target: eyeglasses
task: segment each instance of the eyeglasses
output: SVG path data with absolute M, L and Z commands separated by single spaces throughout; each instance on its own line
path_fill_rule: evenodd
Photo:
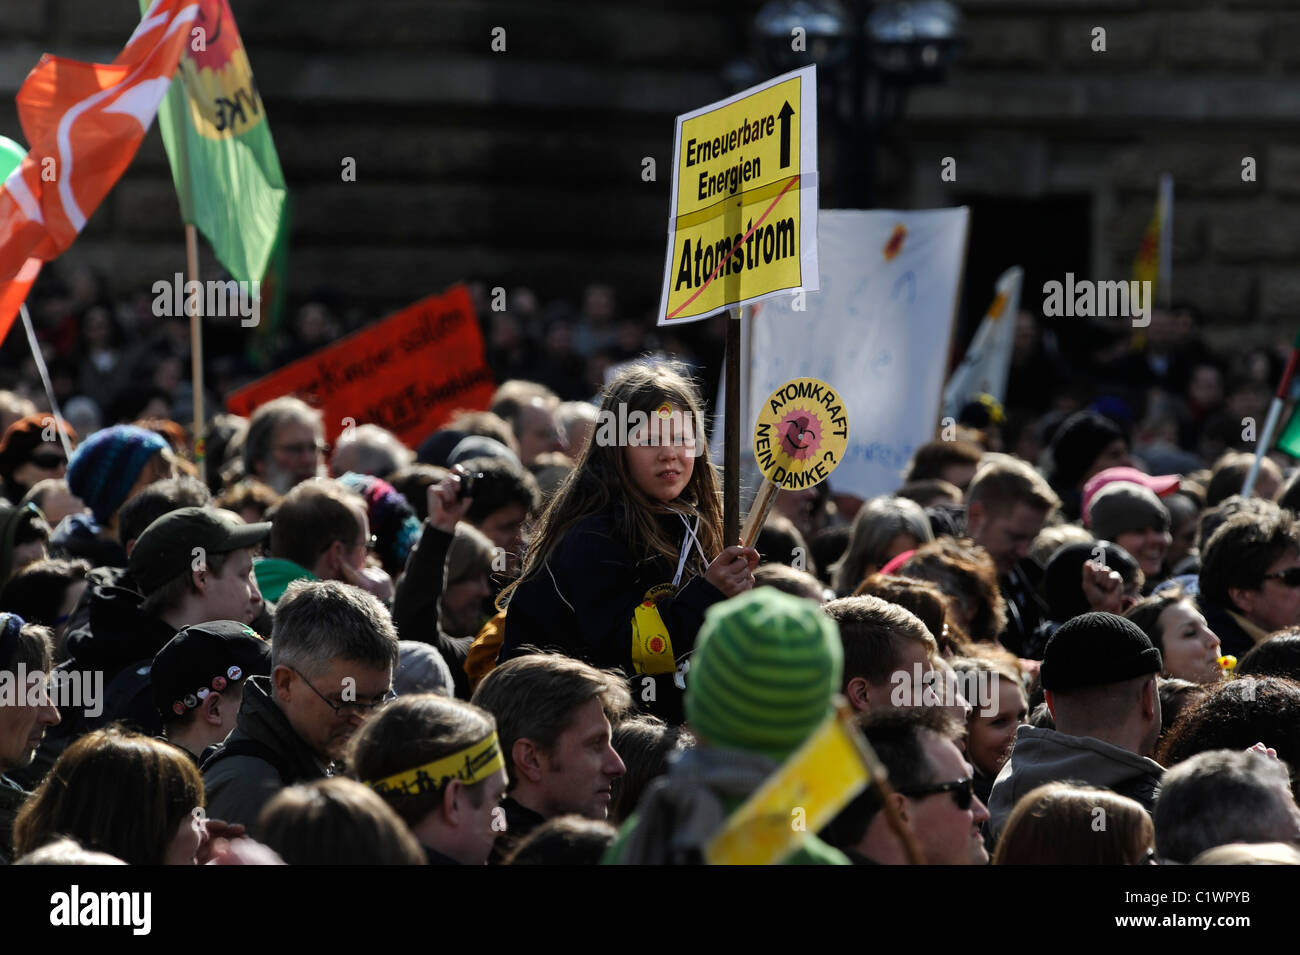
M 1263 575 L 1263 580 L 1276 579 L 1289 588 L 1300 588 L 1300 566 L 1295 566 L 1282 571 Z
M 44 470 L 53 470 L 67 463 L 65 456 L 55 453 L 45 453 L 43 454 L 34 454 L 28 459 L 30 463 Z
M 323 694 L 299 671 L 294 668 L 290 667 L 317 696 L 330 707 L 336 715 L 356 713 L 363 716 L 375 711 L 397 698 L 398 694 L 390 687 L 381 698 L 369 703 L 365 703 L 352 701 L 336 703 Z
M 912 798 L 919 798 L 940 793 L 951 792 L 959 810 L 970 810 L 974 796 L 973 785 L 973 777 L 965 777 L 954 781 L 911 789 L 903 789 L 897 790 L 900 794 Z

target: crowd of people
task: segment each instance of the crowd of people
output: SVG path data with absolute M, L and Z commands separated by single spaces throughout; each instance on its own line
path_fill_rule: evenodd
M 865 500 L 832 480 L 803 491 L 782 491 L 754 546 L 724 539 L 720 472 L 708 453 L 706 348 L 684 363 L 651 354 L 635 323 L 616 320 L 608 291 L 589 294 L 578 317 L 534 305 L 536 348 L 519 313 L 484 320 L 499 386 L 488 410 L 461 410 L 415 449 L 373 423 L 345 429 L 330 446 L 321 413 L 295 396 L 267 401 L 247 419 L 220 413 L 209 422 L 199 463 L 171 392 L 145 407 L 116 396 L 102 345 L 59 418 L 25 385 L 0 394 L 0 861 L 37 864 L 685 864 L 706 862 L 742 806 L 829 721 L 846 717 L 888 771 L 770 861 L 794 864 L 1092 864 L 1300 862 L 1300 819 L 1292 770 L 1300 761 L 1300 480 L 1286 457 L 1265 458 L 1250 498 L 1239 495 L 1253 456 L 1240 419 L 1262 414 L 1276 360 L 1267 350 L 1220 358 L 1203 345 L 1194 309 L 1157 310 L 1142 341 L 1101 341 L 1066 370 L 1069 340 L 1023 312 L 1005 403 L 982 395 L 916 450 L 894 493 Z M 98 335 L 94 303 L 73 324 Z M 604 420 L 640 422 L 609 440 Z M 314 336 L 320 311 L 299 318 Z

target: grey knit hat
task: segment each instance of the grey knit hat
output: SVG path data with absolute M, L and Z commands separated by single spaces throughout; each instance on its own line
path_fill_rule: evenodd
M 1153 528 L 1167 532 L 1170 526 L 1170 516 L 1164 504 L 1151 490 L 1131 482 L 1121 481 L 1106 485 L 1090 502 L 1088 517 L 1090 528 L 1095 537 L 1113 541 L 1121 534 Z

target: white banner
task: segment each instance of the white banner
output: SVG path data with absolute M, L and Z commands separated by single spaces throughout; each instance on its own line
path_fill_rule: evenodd
M 950 378 L 944 394 L 944 415 L 956 417 L 965 403 L 981 393 L 988 393 L 1000 403 L 1005 403 L 1007 382 L 1013 350 L 1024 270 L 1016 265 L 1004 272 L 996 282 L 994 299 L 969 345 L 965 356 Z
M 816 378 L 839 390 L 849 416 L 849 443 L 844 459 L 829 479 L 834 491 L 867 498 L 895 491 L 901 484 L 901 474 L 917 447 L 935 436 L 955 310 L 963 271 L 969 211 L 963 208 L 907 212 L 880 210 L 821 211 L 819 216 L 820 292 L 771 299 L 754 308 L 754 318 L 744 320 L 750 371 L 742 397 L 741 457 L 744 470 L 753 472 L 753 436 L 759 404 L 780 385 L 794 378 Z M 722 414 L 714 423 L 712 457 L 721 463 Z

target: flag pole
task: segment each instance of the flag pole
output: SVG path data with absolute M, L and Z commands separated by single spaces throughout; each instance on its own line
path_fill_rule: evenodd
M 62 425 L 63 417 L 55 397 L 45 361 L 35 334 L 34 328 L 27 305 L 24 301 L 20 306 L 21 317 L 29 344 L 50 405 L 51 411 L 55 418 L 56 429 L 67 458 L 71 458 L 73 450 L 65 429 Z
M 727 317 L 725 355 L 723 499 L 723 547 L 732 546 L 739 540 L 740 523 L 739 514 L 739 469 L 740 405 L 742 362 L 740 357 L 742 309 L 731 308 Z
M 1158 249 L 1157 293 L 1156 298 L 1167 309 L 1172 301 L 1172 258 L 1174 181 L 1171 173 L 1166 172 L 1159 175 L 1159 202 L 1163 205 L 1164 213 Z
M 1255 457 L 1241 490 L 1242 497 L 1249 498 L 1253 491 L 1263 459 L 1271 446 L 1274 432 L 1276 428 L 1300 358 L 1300 331 L 1293 341 L 1292 350 L 1277 390 L 1270 406 L 1263 431 L 1259 438 Z
M 189 309 L 192 370 L 194 437 L 194 463 L 202 470 L 205 453 L 204 426 L 205 419 L 204 406 L 203 349 L 202 343 L 201 314 L 203 309 L 204 297 L 200 289 L 194 308 Z M 199 282 L 197 231 L 194 224 L 185 223 L 187 269 L 189 281 Z

